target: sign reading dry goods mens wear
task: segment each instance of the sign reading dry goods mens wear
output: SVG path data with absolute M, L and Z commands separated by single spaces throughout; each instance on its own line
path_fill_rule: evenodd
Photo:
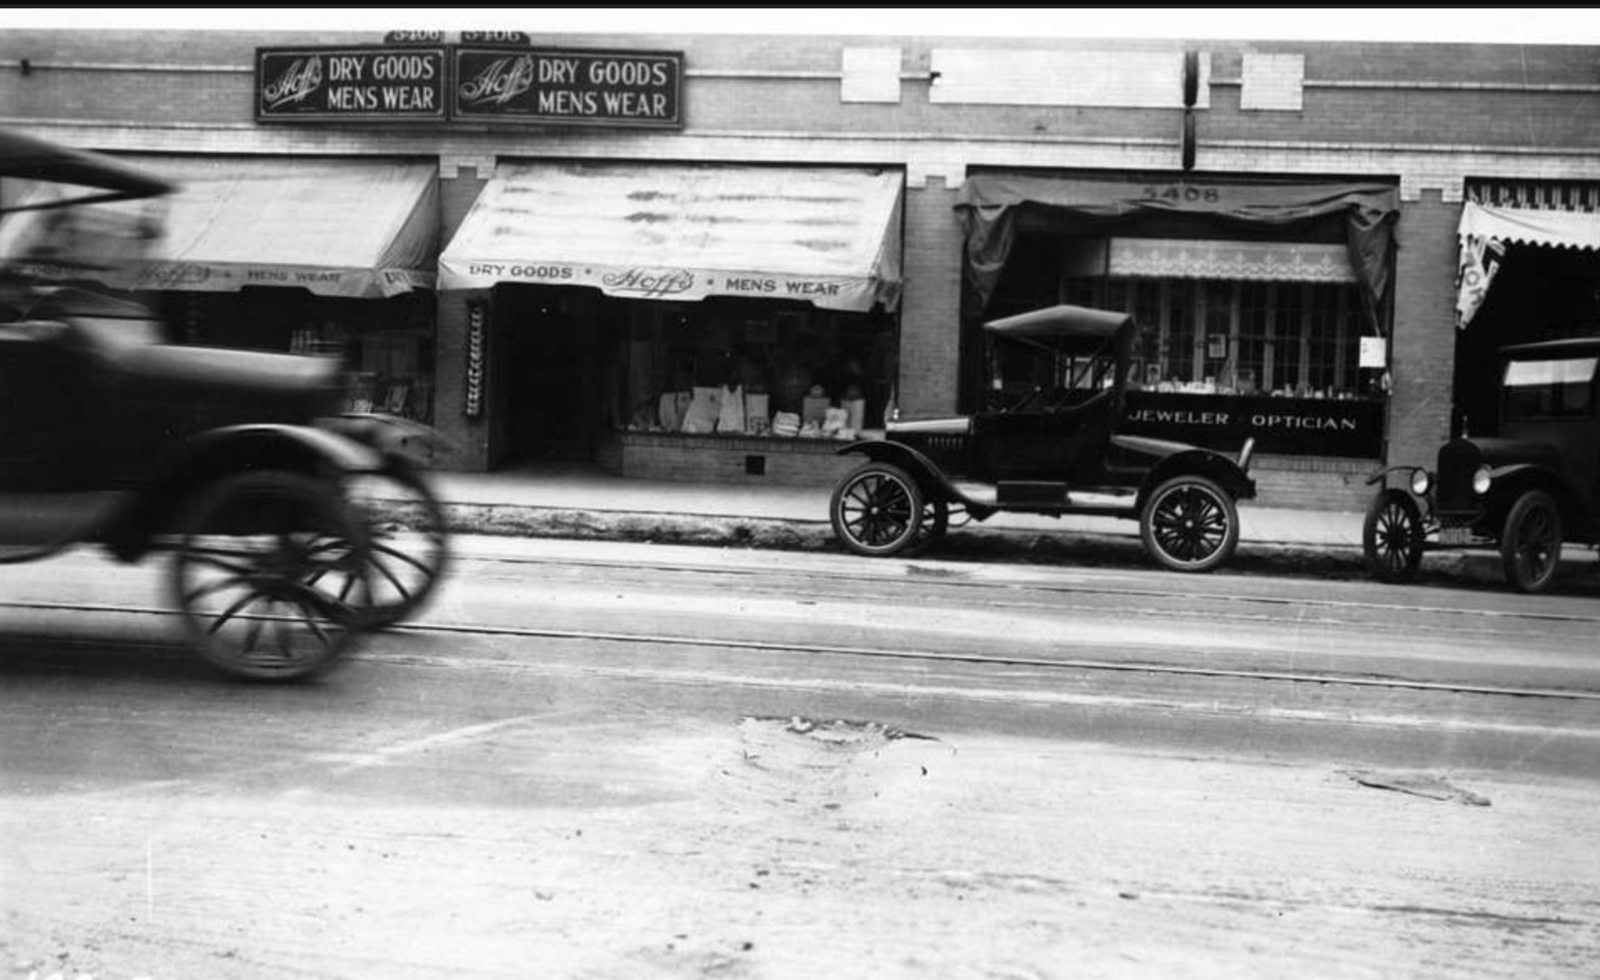
M 517 51 L 499 47 L 462 46 L 454 49 L 455 69 L 452 108 L 454 118 L 490 121 L 666 128 L 682 128 L 681 108 L 682 54 L 678 52 L 648 52 L 553 49 Z
M 444 47 L 407 47 L 363 46 L 344 48 L 258 48 L 256 54 L 257 121 L 371 120 L 375 121 L 440 120 L 446 118 L 446 60 Z

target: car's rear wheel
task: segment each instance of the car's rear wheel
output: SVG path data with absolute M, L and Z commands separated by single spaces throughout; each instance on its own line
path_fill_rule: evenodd
M 1188 572 L 1208 572 L 1228 561 L 1237 547 L 1239 532 L 1237 508 L 1231 496 L 1214 481 L 1204 476 L 1189 474 L 1168 479 L 1149 495 L 1141 515 L 1141 536 L 1146 550 L 1167 569 Z
M 830 504 L 830 518 L 836 536 L 847 549 L 861 555 L 879 557 L 897 554 L 912 546 L 924 522 L 925 497 L 917 481 L 901 468 L 888 463 L 870 462 L 857 468 L 842 479 L 833 492 Z
M 1531 593 L 1543 591 L 1553 579 L 1559 564 L 1562 545 L 1562 530 L 1560 513 L 1553 498 L 1545 491 L 1531 490 L 1522 494 L 1513 505 L 1507 516 L 1501 537 L 1501 550 L 1504 575 L 1509 585 L 1520 592 Z
M 361 630 L 365 594 L 366 532 L 361 519 L 329 483 L 292 472 L 256 472 L 223 479 L 204 488 L 193 502 L 171 570 L 170 587 L 189 636 L 203 657 L 225 672 L 245 679 L 283 681 L 300 679 L 324 670 L 346 652 Z M 342 594 L 329 587 L 335 580 L 347 583 Z
M 1411 496 L 1404 491 L 1390 488 L 1377 494 L 1367 508 L 1363 531 L 1363 548 L 1366 567 L 1374 578 L 1387 583 L 1411 582 L 1416 576 L 1422 556 L 1424 535 L 1420 511 Z

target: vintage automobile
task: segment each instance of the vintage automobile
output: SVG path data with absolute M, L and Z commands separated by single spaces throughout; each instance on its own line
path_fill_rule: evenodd
M 1229 560 L 1240 538 L 1236 500 L 1253 498 L 1256 486 L 1247 473 L 1254 440 L 1247 440 L 1236 458 L 1204 448 L 1118 432 L 1136 322 L 1125 313 L 1061 305 L 986 322 L 995 406 L 974 416 L 904 420 L 891 411 L 884 438 L 854 442 L 839 451 L 867 458 L 836 485 L 830 501 L 831 524 L 839 541 L 852 552 L 872 556 L 920 553 L 942 539 L 954 515 L 981 522 L 1001 511 L 1049 515 L 1092 514 L 1139 520 L 1144 547 L 1165 568 L 1193 572 L 1210 571 Z
M 408 617 L 428 598 L 447 566 L 450 543 L 439 505 L 418 465 L 432 432 L 401 419 L 342 413 L 345 389 L 342 365 L 325 357 L 187 346 L 168 342 L 165 325 L 137 302 L 74 285 L 47 285 L 2 270 L 0 314 L 0 562 L 34 561 L 83 543 L 101 546 L 124 563 L 171 552 L 170 595 L 192 642 L 210 662 L 237 677 L 271 680 L 305 678 L 333 664 L 361 635 Z M 49 181 L 75 188 L 49 207 L 80 207 L 89 202 L 160 195 L 169 187 L 112 159 L 0 131 L 0 176 Z
M 1369 484 L 1383 484 L 1370 503 L 1364 522 L 1363 542 L 1366 565 L 1373 576 L 1387 583 L 1414 580 L 1425 550 L 1451 548 L 1498 548 L 1505 581 L 1518 592 L 1540 592 L 1550 585 L 1560 564 L 1563 542 L 1593 545 L 1600 541 L 1600 394 L 1597 390 L 1600 336 L 1515 345 L 1499 350 L 1498 430 L 1491 435 L 1453 438 L 1439 449 L 1434 470 L 1412 465 L 1390 466 L 1371 475 Z

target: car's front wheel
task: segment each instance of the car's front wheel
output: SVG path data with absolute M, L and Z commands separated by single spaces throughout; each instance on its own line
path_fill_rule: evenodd
M 1188 572 L 1208 572 L 1228 561 L 1236 549 L 1239 537 L 1239 523 L 1237 509 L 1232 497 L 1212 479 L 1190 473 L 1172 478 L 1159 485 L 1148 497 L 1141 516 L 1141 536 L 1146 550 L 1167 569 Z
M 1411 582 L 1416 576 L 1422 556 L 1424 535 L 1420 511 L 1411 496 L 1404 491 L 1392 488 L 1381 491 L 1368 506 L 1363 529 L 1363 548 L 1366 567 L 1374 578 L 1387 583 Z
M 842 479 L 833 492 L 830 504 L 830 518 L 836 536 L 847 549 L 858 554 L 876 557 L 890 556 L 902 552 L 914 543 L 924 522 L 925 497 L 917 481 L 901 468 L 888 463 L 870 462 L 857 468 Z
M 225 478 L 202 489 L 194 499 L 171 570 L 170 587 L 189 636 L 200 653 L 215 666 L 242 679 L 284 681 L 305 678 L 334 664 L 362 630 L 360 611 L 366 604 L 367 539 L 364 524 L 331 484 L 299 473 L 259 471 Z M 345 586 L 335 591 L 330 583 L 342 581 Z
M 1553 498 L 1545 491 L 1531 490 L 1522 494 L 1513 505 L 1507 516 L 1501 537 L 1502 570 L 1509 585 L 1520 592 L 1531 593 L 1543 591 L 1554 578 L 1560 560 L 1562 544 L 1562 530 L 1560 513 Z

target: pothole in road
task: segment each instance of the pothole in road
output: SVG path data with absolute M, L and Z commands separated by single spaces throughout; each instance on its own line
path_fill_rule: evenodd
M 911 732 L 876 721 L 843 719 L 813 719 L 795 715 L 787 718 L 748 716 L 741 723 L 741 727 L 778 730 L 806 737 L 825 744 L 842 748 L 870 748 L 887 742 L 905 739 L 934 740 L 932 736 Z

